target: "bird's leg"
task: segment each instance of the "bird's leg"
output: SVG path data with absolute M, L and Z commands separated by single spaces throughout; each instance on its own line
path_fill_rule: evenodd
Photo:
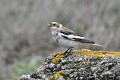
M 69 48 L 64 52 L 65 56 L 63 57 L 68 57 L 68 55 L 72 55 L 68 53 L 71 53 L 72 49 L 73 48 Z
M 72 48 L 68 48 L 64 53 L 70 53 L 72 50 Z
M 71 49 L 69 47 L 64 53 L 69 53 L 67 52 Z
M 72 49 L 71 47 L 68 53 L 71 53 Z

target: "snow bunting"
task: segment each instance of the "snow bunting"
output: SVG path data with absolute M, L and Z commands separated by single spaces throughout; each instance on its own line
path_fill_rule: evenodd
M 65 47 L 69 49 L 64 53 L 67 53 L 68 51 L 71 52 L 72 48 L 76 48 L 80 46 L 81 45 L 93 45 L 102 46 L 98 44 L 97 45 L 94 41 L 84 38 L 86 37 L 82 37 L 78 35 L 73 31 L 70 29 L 65 27 L 61 24 L 58 22 L 53 22 L 49 23 L 48 27 L 50 28 L 52 35 L 53 39 L 60 45 Z

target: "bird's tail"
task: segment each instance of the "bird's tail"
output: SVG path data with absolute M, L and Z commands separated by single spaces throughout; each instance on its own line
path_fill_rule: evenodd
M 102 45 L 97 44 L 93 44 L 91 45 L 99 47 L 104 48 L 104 46 Z

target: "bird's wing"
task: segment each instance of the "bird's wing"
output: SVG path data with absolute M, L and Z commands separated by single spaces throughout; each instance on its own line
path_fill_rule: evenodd
M 59 34 L 57 35 L 59 35 L 66 39 L 75 41 L 83 43 L 88 43 L 95 44 L 95 42 L 91 40 L 89 40 L 84 37 L 82 37 L 76 34 L 75 32 L 68 28 L 64 27 L 61 28 L 63 29 L 61 29 Z
M 82 36 L 77 34 L 72 30 L 68 28 L 64 27 L 61 27 L 63 28 L 58 31 L 66 35 L 72 35 L 84 37 Z
M 95 42 L 91 40 L 78 38 L 74 38 L 74 41 L 83 42 L 81 43 L 86 43 L 95 44 Z
M 59 35 L 66 39 L 79 42 L 84 43 L 85 43 L 95 44 L 95 42 L 91 40 L 89 40 L 84 37 L 82 37 L 72 34 L 67 35 L 63 33 L 59 33 Z
M 74 31 L 68 28 L 64 27 L 63 26 L 61 30 L 60 28 L 60 32 L 66 35 L 68 35 L 72 34 L 77 35 Z

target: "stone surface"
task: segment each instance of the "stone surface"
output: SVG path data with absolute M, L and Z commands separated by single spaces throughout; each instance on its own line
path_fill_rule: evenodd
M 62 53 L 53 54 L 52 57 L 47 57 L 44 64 L 37 69 L 36 70 L 35 72 L 30 75 L 22 75 L 20 79 L 21 80 L 68 80 L 66 79 L 71 80 L 120 80 L 120 57 L 113 54 L 115 56 L 110 55 L 105 55 L 105 53 L 103 57 L 99 57 L 97 54 L 98 57 L 95 57 L 96 54 L 92 55 L 93 54 L 88 54 L 87 52 L 81 51 L 84 53 L 80 53 L 80 51 L 74 51 L 76 52 L 68 53 L 67 56 L 63 53 L 61 52 Z

